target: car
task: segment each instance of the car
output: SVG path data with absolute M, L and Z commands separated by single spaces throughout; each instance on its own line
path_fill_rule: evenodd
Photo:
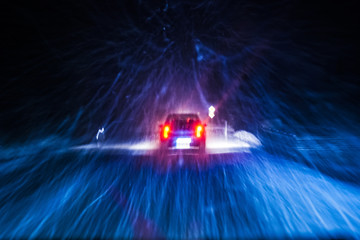
M 206 146 L 206 132 L 205 130 L 206 124 L 202 123 L 198 115 L 191 113 L 172 113 L 167 116 L 165 123 L 160 125 L 160 150 L 193 150 L 199 153 L 204 153 Z

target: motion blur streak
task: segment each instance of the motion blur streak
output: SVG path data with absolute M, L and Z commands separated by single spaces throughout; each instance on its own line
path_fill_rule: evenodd
M 360 238 L 360 128 L 359 45 L 358 6 L 350 0 L 338 4 L 287 0 L 264 1 L 226 0 L 129 0 L 80 1 L 28 1 L 22 4 L 12 1 L 0 8 L 5 21 L 0 21 L 4 43 L 1 50 L 0 127 L 0 238 L 150 238 L 190 239 L 197 238 Z M 206 154 L 160 153 L 157 139 L 164 136 L 159 127 L 168 114 L 178 112 L 199 114 L 207 140 Z M 207 117 L 210 105 L 217 109 L 214 118 Z
M 1 192 L 0 224 L 1 228 L 0 238 L 25 236 L 44 237 L 153 237 L 186 238 L 222 237 L 227 238 L 240 237 L 329 236 L 340 236 L 345 231 L 348 235 L 359 236 L 360 222 L 360 211 L 353 211 L 360 208 L 360 188 L 334 179 L 298 163 L 270 155 L 261 150 L 227 155 L 209 155 L 206 164 L 198 164 L 202 160 L 191 157 L 167 159 L 166 163 L 160 163 L 156 156 L 133 156 L 129 154 L 112 154 L 101 151 L 71 151 L 60 154 L 55 150 L 47 151 L 50 146 L 45 146 L 37 151 L 28 152 L 28 155 L 18 154 L 10 149 L 3 149 L 2 167 Z M 17 168 L 4 172 L 6 162 L 17 161 Z M 163 166 L 174 162 L 172 168 Z M 176 164 L 184 160 L 182 165 Z

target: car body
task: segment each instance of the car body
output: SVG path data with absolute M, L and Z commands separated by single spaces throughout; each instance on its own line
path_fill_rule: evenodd
M 160 146 L 162 150 L 196 150 L 199 152 L 205 152 L 206 142 L 206 133 L 205 128 L 206 124 L 203 124 L 197 114 L 189 113 L 174 113 L 168 115 L 166 119 L 165 123 L 160 125 Z

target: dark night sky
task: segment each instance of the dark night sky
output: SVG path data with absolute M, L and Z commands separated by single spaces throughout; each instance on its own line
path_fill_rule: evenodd
M 359 117 L 357 108 L 360 102 L 359 91 L 360 61 L 359 42 L 359 8 L 355 1 L 342 1 L 340 5 L 327 1 L 314 3 L 299 1 L 278 1 L 270 4 L 266 1 L 215 1 L 211 7 L 193 4 L 189 1 L 183 1 L 182 8 L 171 9 L 173 1 L 169 1 L 170 11 L 147 23 L 146 18 L 151 12 L 164 7 L 164 1 L 60 1 L 56 3 L 52 1 L 29 2 L 12 2 L 2 7 L 1 56 L 0 129 L 3 135 L 26 135 L 46 124 L 57 124 L 67 117 L 74 118 L 78 112 L 91 101 L 101 87 L 107 89 L 115 78 L 120 67 L 114 53 L 129 50 L 123 47 L 131 43 L 144 44 L 141 37 L 135 38 L 126 34 L 130 29 L 129 21 L 147 34 L 154 34 L 154 41 L 160 48 L 166 46 L 159 28 L 162 24 L 170 23 L 177 27 L 169 30 L 168 35 L 182 49 L 180 62 L 185 68 L 189 63 L 185 59 L 191 59 L 194 55 L 192 34 L 197 36 L 203 43 L 220 53 L 228 54 L 238 50 L 234 47 L 240 41 L 250 45 L 252 41 L 235 37 L 237 32 L 251 32 L 251 39 L 267 37 L 276 40 L 280 50 L 283 39 L 289 40 L 297 48 L 296 53 L 303 51 L 312 53 L 309 58 L 310 66 L 320 66 L 324 73 L 319 73 L 313 70 L 297 68 L 291 61 L 292 50 L 283 50 L 289 59 L 279 57 L 269 58 L 277 72 L 288 75 L 298 70 L 298 77 L 306 72 L 306 77 L 293 78 L 290 83 L 291 87 L 300 91 L 310 91 L 329 96 L 327 101 L 340 111 L 357 121 Z M 270 75 L 270 80 L 264 83 L 274 90 L 282 90 L 287 83 L 279 77 L 272 79 Z M 296 96 L 290 92 L 279 98 L 296 106 Z M 269 31 L 265 33 L 254 31 L 269 19 L 275 20 L 268 25 Z M 208 82 L 209 87 L 208 92 L 213 92 L 213 87 L 222 82 Z M 221 35 L 218 31 L 222 27 L 214 28 L 219 22 L 225 26 Z M 299 104 L 298 110 L 308 115 L 308 110 Z M 228 38 L 234 42 L 221 40 L 228 34 Z M 103 44 L 112 39 L 103 51 Z M 141 75 L 136 83 L 141 86 Z M 111 58 L 105 55 L 112 51 Z M 121 46 L 116 44 L 125 42 Z M 120 98 L 124 102 L 125 96 Z

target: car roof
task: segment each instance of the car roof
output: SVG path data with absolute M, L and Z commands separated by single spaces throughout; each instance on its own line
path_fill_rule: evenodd
M 169 114 L 167 117 L 167 121 L 176 120 L 187 120 L 185 119 L 199 120 L 199 118 L 197 114 L 189 113 L 178 113 L 176 114 L 172 113 L 174 114 Z

